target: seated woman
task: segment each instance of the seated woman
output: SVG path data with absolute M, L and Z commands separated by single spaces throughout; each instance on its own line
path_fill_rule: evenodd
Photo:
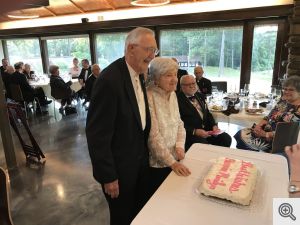
M 66 83 L 59 75 L 59 67 L 55 65 L 51 65 L 49 68 L 49 73 L 51 74 L 50 78 L 51 94 L 55 99 L 61 99 L 61 106 L 59 110 L 62 111 L 66 103 L 68 107 L 71 107 L 72 94 L 73 92 L 71 88 L 70 87 L 72 83 L 71 81 L 70 81 Z
M 187 176 L 191 173 L 188 168 L 178 161 L 184 158 L 185 152 L 184 148 L 185 140 L 185 130 L 182 122 L 180 118 L 179 110 L 175 92 L 178 79 L 177 76 L 178 65 L 172 59 L 157 57 L 151 61 L 149 70 L 150 76 L 152 81 L 147 89 L 147 93 L 151 118 L 151 128 L 148 141 L 148 144 L 150 152 L 150 167 L 151 189 L 151 193 L 152 195 L 172 170 L 179 176 Z
M 237 148 L 250 150 L 257 151 L 264 151 L 268 152 L 271 150 L 274 133 L 278 122 L 300 122 L 300 76 L 291 76 L 283 82 L 283 95 L 281 99 L 271 111 L 268 116 L 264 117 L 262 121 L 258 124 L 253 124 L 252 128 L 248 128 L 241 130 L 234 136 L 237 141 Z
M 69 70 L 69 75 L 73 78 L 78 78 L 81 71 L 81 68 L 79 66 L 79 60 L 76 58 L 74 58 L 73 61 L 73 65 Z
M 29 64 L 25 64 L 24 66 L 23 73 L 29 81 L 31 78 L 31 80 L 34 79 L 34 71 L 31 71 L 31 66 Z

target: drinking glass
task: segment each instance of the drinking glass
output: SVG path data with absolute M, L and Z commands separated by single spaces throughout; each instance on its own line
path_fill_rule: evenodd
M 249 84 L 245 84 L 244 86 L 244 90 L 245 96 L 248 96 L 250 91 L 249 89 L 249 87 L 250 89 Z

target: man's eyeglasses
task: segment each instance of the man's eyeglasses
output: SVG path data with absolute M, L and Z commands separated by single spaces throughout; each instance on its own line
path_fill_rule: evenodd
M 180 85 L 187 86 L 195 86 L 196 84 L 196 82 L 191 83 L 182 84 Z
M 149 52 L 155 55 L 155 56 L 159 54 L 159 49 L 152 47 L 144 47 L 138 44 L 135 44 L 135 45 L 140 47 L 149 53 Z

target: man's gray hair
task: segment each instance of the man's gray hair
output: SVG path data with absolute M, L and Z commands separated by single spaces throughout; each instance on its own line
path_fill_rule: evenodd
M 53 74 L 60 68 L 56 65 L 50 65 L 49 68 L 49 73 L 52 74 Z
M 17 70 L 21 69 L 23 67 L 24 63 L 20 61 L 21 62 L 18 62 L 14 64 L 14 68 Z
M 92 72 L 93 71 L 95 67 L 99 67 L 99 69 L 101 69 L 99 65 L 97 64 L 93 64 L 91 67 Z
M 296 75 L 288 77 L 285 81 L 284 79 L 282 86 L 285 87 L 294 87 L 299 94 L 300 92 L 300 76 Z
M 161 75 L 163 75 L 170 71 L 178 73 L 177 72 L 179 67 L 177 63 L 175 62 L 170 58 L 155 57 L 150 63 L 149 72 L 151 80 L 154 81 L 159 79 Z
M 125 43 L 125 53 L 127 50 L 127 48 L 129 44 L 134 44 L 138 43 L 141 36 L 148 34 L 155 36 L 155 35 L 154 31 L 148 28 L 140 27 L 138 27 L 129 32 L 126 38 Z
M 196 79 L 194 75 L 186 74 L 188 75 L 183 75 L 180 79 L 180 84 L 181 86 L 183 84 L 183 80 L 188 77 L 191 77 L 195 79 L 196 82 Z

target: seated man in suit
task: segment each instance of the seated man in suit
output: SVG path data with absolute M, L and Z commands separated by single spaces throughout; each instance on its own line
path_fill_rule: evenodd
M 82 68 L 78 78 L 79 80 L 79 82 L 82 87 L 78 92 L 78 96 L 82 99 L 85 99 L 83 106 L 86 102 L 86 98 L 85 100 L 86 94 L 85 91 L 85 84 L 87 79 L 91 73 L 92 73 L 90 64 L 89 63 L 88 59 L 84 59 L 81 61 L 82 67 Z
M 197 86 L 195 77 L 192 75 L 183 75 L 180 80 L 181 90 L 178 94 L 178 102 L 181 118 L 184 124 L 186 131 L 186 142 L 185 149 L 189 149 L 190 146 L 195 143 L 203 143 L 229 147 L 232 140 L 230 135 L 226 133 L 216 134 L 220 131 L 212 115 L 209 111 L 207 105 L 205 101 L 205 96 L 201 93 L 197 92 Z M 211 134 L 212 130 L 216 135 Z
M 71 103 L 73 91 L 72 90 L 70 87 L 72 83 L 72 81 L 70 81 L 66 83 L 59 75 L 59 67 L 55 65 L 51 65 L 49 68 L 49 73 L 51 74 L 50 78 L 51 94 L 54 98 L 59 99 L 61 99 L 61 106 L 59 110 L 61 112 L 62 112 L 66 103 L 67 103 L 67 107 L 71 107 Z
M 101 70 L 99 66 L 100 65 L 95 64 L 93 66 L 92 64 L 91 71 L 92 69 L 92 74 L 90 75 L 86 81 L 85 85 L 86 95 L 86 100 L 89 101 L 90 101 L 92 90 L 94 83 L 97 77 L 99 77 Z
M 41 106 L 45 106 L 51 103 L 53 101 L 51 100 L 47 100 L 47 98 L 42 88 L 40 87 L 33 88 L 29 83 L 26 77 L 23 73 L 24 67 L 24 63 L 22 62 L 18 62 L 14 64 L 15 71 L 11 76 L 9 81 L 13 84 L 17 84 L 20 86 L 24 100 L 27 102 L 31 102 L 37 97 Z
M 196 66 L 194 69 L 194 76 L 195 74 L 197 84 L 200 92 L 205 95 L 213 93 L 212 92 L 212 88 L 211 81 L 208 79 L 204 77 L 203 78 L 204 71 L 202 67 L 203 66 Z

